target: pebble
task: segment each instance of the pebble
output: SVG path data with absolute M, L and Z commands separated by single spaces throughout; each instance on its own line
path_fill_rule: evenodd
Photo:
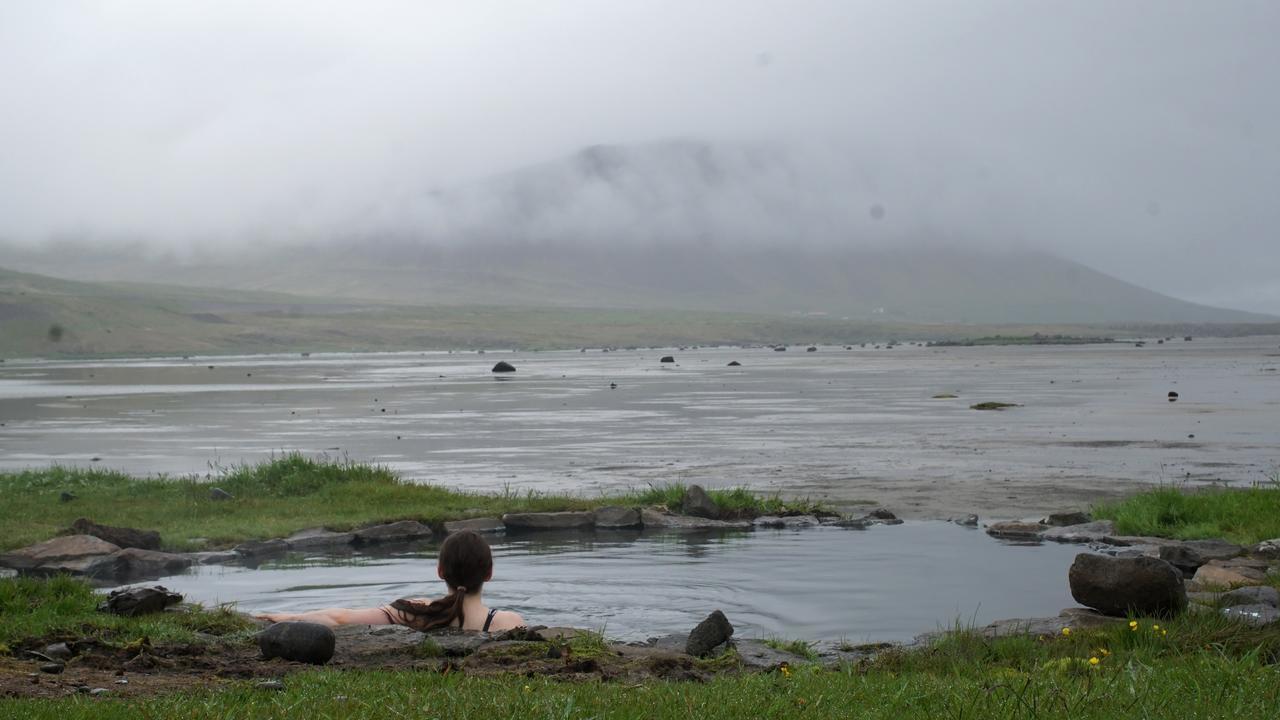
M 61 663 L 54 663 L 44 663 L 39 666 L 39 670 L 44 673 L 51 674 L 59 674 L 63 672 L 65 666 Z
M 95 688 L 88 691 L 89 696 L 102 696 L 110 693 L 110 690 L 103 688 Z
M 276 680 L 270 680 L 266 681 L 257 682 L 256 687 L 263 690 L 281 691 L 285 690 L 283 682 Z

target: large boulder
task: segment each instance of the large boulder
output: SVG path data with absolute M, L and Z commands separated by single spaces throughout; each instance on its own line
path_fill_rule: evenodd
M 162 586 L 154 586 L 112 591 L 104 602 L 97 607 L 98 611 L 129 617 L 133 617 L 162 611 L 169 606 L 181 602 L 184 596 L 171 592 Z
M 727 642 L 733 635 L 734 629 L 723 612 L 717 609 L 710 614 L 695 627 L 690 634 L 686 644 L 685 650 L 688 654 L 696 657 L 705 656 L 718 646 Z
M 711 519 L 719 519 L 721 511 L 717 504 L 701 486 L 695 484 L 687 487 L 683 497 L 681 507 L 684 514 Z
M 1071 592 L 1076 601 L 1108 615 L 1123 616 L 1130 614 L 1154 616 L 1166 616 L 1178 613 L 1185 609 L 1188 602 L 1180 571 L 1165 561 L 1150 557 L 1112 558 L 1083 552 L 1077 556 L 1070 568 L 1068 577 Z
M 1190 583 L 1190 589 L 1199 591 L 1261 584 L 1265 579 L 1266 575 L 1264 571 L 1252 567 L 1227 565 L 1220 561 L 1211 561 L 1197 569 Z
M 90 535 L 106 541 L 122 548 L 138 548 L 146 550 L 159 550 L 161 543 L 160 534 L 156 531 L 147 531 L 124 527 L 119 527 L 100 525 L 87 518 L 79 518 L 73 522 L 72 529 L 75 534 Z
M 599 529 L 629 529 L 642 527 L 640 512 L 635 507 L 605 506 L 596 509 L 593 514 L 595 527 Z
M 502 521 L 509 531 L 582 529 L 593 527 L 594 517 L 591 512 L 571 511 L 535 513 L 510 513 L 503 515 Z
M 91 535 L 71 535 L 59 537 L 9 552 L 0 556 L 0 565 L 21 570 L 33 570 L 38 568 L 67 563 L 87 561 L 114 553 L 120 550 L 119 546 Z
M 333 656 L 336 644 L 335 633 L 327 626 L 315 623 L 290 621 L 273 624 L 258 635 L 259 648 L 265 659 L 277 658 L 317 665 L 322 665 L 328 662 Z
M 1269 586 L 1250 586 L 1236 589 L 1222 594 L 1219 599 L 1220 604 L 1224 606 L 1253 605 L 1268 605 L 1275 608 L 1280 608 L 1280 590 Z

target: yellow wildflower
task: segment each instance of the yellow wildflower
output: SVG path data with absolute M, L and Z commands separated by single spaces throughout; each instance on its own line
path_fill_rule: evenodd
M 1152 630 L 1153 632 L 1161 630 L 1160 629 L 1160 625 L 1156 624 L 1152 626 Z
M 530 685 L 524 685 L 523 688 L 524 692 L 528 693 L 533 691 Z
M 1104 657 L 1108 657 L 1112 654 L 1108 649 L 1104 648 L 1098 648 L 1098 654 Z
M 1167 630 L 1163 630 L 1162 628 L 1161 632 L 1162 636 L 1167 636 Z
M 1090 665 L 1096 666 L 1100 663 L 1100 659 L 1096 656 L 1092 656 L 1089 660 Z
M 1069 637 L 1071 633 L 1071 628 L 1069 627 L 1063 627 L 1061 631 L 1062 635 L 1065 636 Z
M 1137 630 L 1139 626 L 1138 622 L 1136 620 L 1134 621 L 1130 621 L 1129 626 L 1132 630 Z
M 789 678 L 792 673 L 788 665 L 782 664 L 779 669 L 783 676 Z

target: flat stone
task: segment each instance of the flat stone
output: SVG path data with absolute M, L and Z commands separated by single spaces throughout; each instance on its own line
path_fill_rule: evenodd
M 1246 553 L 1242 546 L 1219 539 L 1211 539 L 1209 540 L 1199 540 L 1185 541 L 1181 544 L 1197 552 L 1205 561 L 1233 559 Z
M 1189 576 L 1193 575 L 1197 569 L 1208 561 L 1192 547 L 1182 544 L 1176 545 L 1165 545 L 1157 548 L 1156 556 L 1175 566 L 1185 574 Z
M 979 523 L 979 517 L 975 514 L 971 514 L 958 518 L 953 518 L 951 522 L 964 527 L 977 527 Z
M 1114 522 L 1108 520 L 1065 526 L 1056 526 L 1044 531 L 1040 536 L 1044 540 L 1067 543 L 1083 543 L 1100 542 L 1104 538 L 1111 535 L 1115 532 Z
M 440 646 L 446 656 L 457 657 L 469 655 L 473 653 L 482 646 L 490 642 L 491 638 L 489 634 L 473 631 L 467 631 L 455 628 L 442 628 L 422 633 L 423 639 L 430 639 Z
M 73 656 L 73 652 L 66 642 L 59 642 L 47 646 L 42 650 L 42 654 L 51 659 L 57 661 L 64 661 L 69 659 Z
M 1019 521 L 1005 521 L 991 524 L 986 529 L 987 534 L 997 538 L 1018 539 L 1039 539 L 1042 533 L 1048 530 L 1048 526 L 1038 523 Z
M 330 628 L 317 623 L 303 622 L 281 622 L 272 625 L 258 635 L 258 644 L 264 658 L 269 659 L 278 657 L 283 659 L 317 665 L 323 665 L 333 657 L 336 644 L 335 634 Z
M 339 548 L 348 546 L 353 544 L 355 540 L 355 533 L 330 531 L 324 528 L 313 528 L 300 531 L 284 539 L 291 550 L 307 550 Z
M 1218 600 L 1222 605 L 1230 606 L 1247 605 L 1268 605 L 1275 608 L 1280 608 L 1280 590 L 1269 586 L 1252 586 L 1243 587 L 1221 594 Z
M 444 522 L 444 529 L 446 533 L 453 533 L 463 531 L 470 531 L 480 533 L 491 533 L 504 531 L 506 527 L 500 518 L 483 517 L 460 520 L 448 521 Z
M 750 521 L 725 521 L 682 515 L 676 515 L 648 508 L 641 510 L 642 521 L 645 528 L 677 530 L 747 529 L 751 529 L 752 525 Z
M 9 552 L 0 556 L 0 564 L 17 569 L 34 569 L 44 565 L 51 565 L 65 561 L 76 561 L 109 555 L 120 550 L 118 546 L 91 535 L 72 535 L 59 537 Z
M 1083 553 L 1076 556 L 1069 570 L 1068 577 L 1072 597 L 1079 603 L 1107 615 L 1122 616 L 1129 614 L 1164 616 L 1180 613 L 1188 605 L 1181 572 L 1168 563 L 1156 558 L 1143 557 L 1131 558 L 1114 558 L 1088 553 Z
M 1071 608 L 1061 611 L 1057 617 L 1000 619 L 978 630 L 983 637 L 992 638 L 1025 635 L 1041 637 L 1059 635 L 1064 627 L 1074 630 L 1095 628 L 1122 622 L 1121 618 L 1108 616 L 1088 608 Z
M 287 542 L 281 539 L 247 541 L 236 546 L 233 550 L 239 555 L 246 558 L 256 558 L 284 554 L 290 549 Z
M 592 527 L 594 522 L 593 512 L 565 511 L 563 512 L 533 513 L 509 513 L 502 516 L 502 521 L 509 531 L 583 529 Z
M 405 542 L 431 536 L 433 535 L 431 528 L 419 522 L 411 520 L 401 521 L 364 528 L 354 531 L 356 544 L 368 544 L 394 542 Z
M 193 565 L 207 565 L 233 563 L 242 556 L 233 550 L 225 551 L 205 551 L 186 553 L 186 556 L 191 559 Z
M 1052 513 L 1045 519 L 1044 524 L 1056 527 L 1061 527 L 1088 524 L 1092 522 L 1092 517 L 1087 513 L 1079 511 L 1068 511 L 1064 512 Z
M 771 647 L 761 640 L 755 639 L 733 641 L 733 646 L 737 651 L 743 666 L 749 669 L 766 672 L 776 670 L 783 666 L 807 663 L 809 659 Z
M 1158 537 L 1150 536 L 1129 536 L 1111 535 L 1101 539 L 1101 542 L 1110 545 L 1123 547 L 1130 546 L 1153 546 L 1157 547 L 1175 545 L 1182 545 L 1181 541 Z
M 876 523 L 866 518 L 843 518 L 824 523 L 831 526 L 854 530 L 865 530 L 872 525 Z
M 761 516 L 752 521 L 755 527 L 770 528 L 779 528 L 792 529 L 812 527 L 819 525 L 820 521 L 817 517 L 810 515 L 799 515 L 795 516 Z
M 1196 572 L 1189 584 L 1189 590 L 1207 590 L 1252 585 L 1256 585 L 1265 579 L 1265 574 L 1251 568 L 1237 568 L 1225 567 L 1211 563 L 1201 566 Z
M 1221 610 L 1221 614 L 1225 617 L 1246 623 L 1253 626 L 1262 626 L 1271 624 L 1280 620 L 1280 610 L 1269 604 L 1251 604 L 1228 607 Z
M 619 529 L 638 528 L 642 527 L 642 520 L 639 510 L 633 507 L 607 506 L 596 509 L 593 513 L 595 527 L 605 529 Z

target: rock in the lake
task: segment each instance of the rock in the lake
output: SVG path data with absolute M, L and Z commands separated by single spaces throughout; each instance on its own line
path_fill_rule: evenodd
M 1185 609 L 1188 601 L 1180 572 L 1167 562 L 1151 557 L 1113 558 L 1087 553 L 1078 554 L 1070 568 L 1068 576 L 1072 596 L 1078 602 L 1108 615 L 1121 616 L 1129 614 L 1161 616 L 1173 615 Z
M 290 549 L 295 550 L 337 549 L 352 545 L 355 540 L 355 534 L 351 532 L 341 532 L 331 531 L 324 528 L 312 528 L 299 531 L 284 539 Z
M 322 666 L 332 658 L 335 650 L 336 640 L 334 633 L 329 627 L 315 623 L 291 621 L 276 623 L 258 634 L 258 644 L 263 657 L 267 659 L 276 658 Z
M 633 507 L 611 506 L 604 506 L 593 511 L 595 527 L 599 529 L 625 529 L 642 527 L 642 522 L 639 510 Z
M 727 366 L 732 367 L 740 367 L 741 363 L 739 361 L 733 360 L 735 361 L 730 361 L 727 365 Z
M 716 647 L 728 641 L 734 633 L 734 629 L 723 612 L 717 609 L 710 614 L 693 629 L 689 636 L 685 649 L 688 654 L 697 657 L 704 656 Z
M 719 519 L 721 510 L 717 504 L 701 486 L 694 484 L 687 487 L 684 493 L 681 506 L 683 512 L 688 515 L 711 519 Z
M 96 577 L 109 577 L 119 579 L 126 579 L 144 577 L 157 577 L 177 572 L 194 564 L 192 558 L 184 554 L 175 554 L 136 548 L 124 548 L 92 566 L 90 573 Z
M 1246 623 L 1255 626 L 1262 626 L 1271 624 L 1280 620 L 1280 610 L 1269 604 L 1251 604 L 1222 608 L 1221 613 L 1224 617 Z
M 531 513 L 510 513 L 503 515 L 502 520 L 508 531 L 560 530 L 573 529 L 583 529 L 593 527 L 594 517 L 591 512 L 577 511 L 565 511 L 563 512 Z
M 214 487 L 210 489 L 209 496 L 211 500 L 219 501 L 234 500 L 234 495 L 220 488 Z
M 887 521 L 893 521 L 898 520 L 897 516 L 891 511 L 886 508 L 877 508 L 868 513 L 867 517 L 878 520 Z
M 677 515 L 650 508 L 645 508 L 641 510 L 642 525 L 647 529 L 690 530 L 708 530 L 749 529 L 753 526 L 750 521 L 726 521 L 683 515 Z
M 1081 543 L 1100 542 L 1105 538 L 1115 533 L 1115 527 L 1113 522 L 1109 520 L 1104 520 L 1074 525 L 1052 527 L 1040 534 L 1041 539 L 1067 543 Z
M 500 361 L 494 365 L 491 372 L 496 373 L 506 373 L 515 372 L 517 368 L 505 361 Z
M 87 518 L 82 517 L 73 522 L 72 529 L 76 534 L 91 535 L 123 548 L 138 548 L 146 550 L 159 550 L 161 543 L 160 534 L 156 531 L 147 531 L 124 527 L 117 527 L 100 525 Z
M 1219 603 L 1225 606 L 1248 605 L 1255 605 L 1260 604 L 1280 608 L 1280 590 L 1269 586 L 1246 586 L 1222 594 L 1219 599 Z
M 1038 523 L 1019 521 L 1003 521 L 988 525 L 986 529 L 987 534 L 999 538 L 1012 539 L 1039 540 L 1041 534 L 1048 530 L 1048 526 Z
M 821 523 L 817 517 L 810 515 L 800 515 L 798 516 L 763 516 L 756 518 L 753 522 L 753 526 L 764 528 L 795 529 L 818 526 Z
M 72 535 L 59 537 L 9 552 L 0 556 L 0 565 L 21 570 L 29 570 L 77 561 L 90 560 L 111 554 L 120 550 L 119 546 L 90 535 Z
M 669 356 L 664 356 L 660 358 L 660 363 L 674 363 L 676 359 L 672 356 L 668 355 Z
M 979 523 L 979 517 L 975 514 L 970 514 L 962 517 L 953 519 L 953 523 L 966 527 L 977 527 Z
M 377 525 L 360 529 L 355 531 L 356 544 L 367 544 L 397 542 L 406 542 L 426 537 L 430 537 L 433 533 L 431 528 L 419 522 L 411 520 L 405 520 L 392 523 Z
M 104 602 L 97 607 L 99 611 L 127 617 L 133 617 L 162 611 L 169 606 L 182 602 L 182 595 L 171 592 L 161 586 L 154 586 L 112 591 Z
M 491 533 L 505 531 L 505 524 L 498 518 L 474 518 L 462 520 L 448 521 L 444 523 L 444 529 L 446 533 L 453 533 L 463 531 L 470 531 L 480 533 Z
M 234 548 L 235 552 L 243 557 L 252 559 L 282 554 L 288 552 L 289 544 L 281 539 L 270 539 L 268 540 L 257 540 L 244 542 Z
M 1051 526 L 1058 527 L 1086 524 L 1092 522 L 1092 517 L 1087 513 L 1079 511 L 1067 511 L 1065 512 L 1052 513 L 1045 519 L 1044 523 Z

